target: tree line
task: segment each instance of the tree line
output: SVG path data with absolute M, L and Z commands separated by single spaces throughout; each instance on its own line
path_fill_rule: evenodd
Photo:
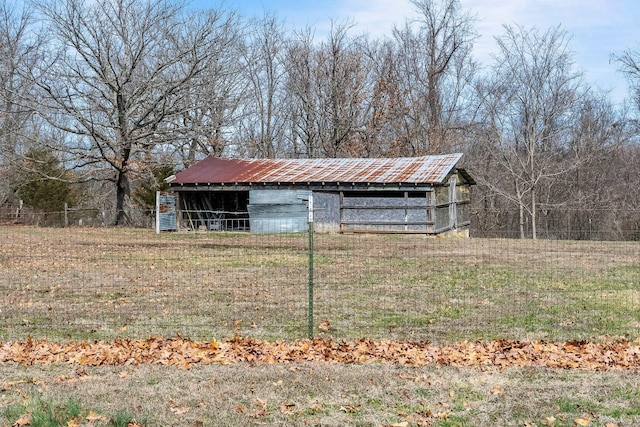
M 637 114 L 640 110 L 640 51 L 631 47 L 612 54 L 611 59 L 629 79 L 629 97 L 622 105 L 613 102 L 609 94 L 592 88 L 575 63 L 569 34 L 560 26 L 542 29 L 507 24 L 495 41 L 499 50 L 490 64 L 479 64 L 473 57 L 476 18 L 456 0 L 410 0 L 416 13 L 384 37 L 377 38 L 361 33 L 351 21 L 333 21 L 327 35 L 317 36 L 314 27 L 290 28 L 277 15 L 267 12 L 259 17 L 246 17 L 226 5 L 198 11 L 177 0 L 33 0 L 20 4 L 0 1 L 0 206 L 22 201 L 42 211 L 59 210 L 63 202 L 107 212 L 113 225 L 136 224 L 149 207 L 150 195 L 164 184 L 163 177 L 209 155 L 258 158 L 389 157 L 464 152 L 464 166 L 479 184 L 474 190 L 472 220 L 476 234 L 490 236 L 514 230 L 517 237 L 592 238 L 594 231 L 609 239 L 640 239 L 640 149 Z

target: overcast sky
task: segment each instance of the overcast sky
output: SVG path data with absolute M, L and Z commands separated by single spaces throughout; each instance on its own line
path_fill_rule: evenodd
M 611 98 L 618 103 L 627 95 L 626 81 L 615 65 L 610 63 L 610 54 L 633 48 L 640 49 L 640 1 L 636 0 L 461 0 L 462 6 L 477 16 L 476 29 L 481 37 L 476 41 L 474 50 L 476 58 L 486 67 L 491 63 L 491 53 L 497 51 L 494 37 L 504 33 L 503 24 L 519 24 L 528 27 L 534 26 L 543 31 L 552 26 L 561 25 L 571 36 L 571 47 L 575 54 L 576 67 L 584 71 L 587 82 L 602 89 L 612 91 Z M 320 37 L 327 32 L 331 19 L 339 21 L 351 19 L 356 25 L 353 33 L 366 32 L 375 38 L 391 34 L 392 26 L 404 23 L 405 19 L 416 15 L 409 0 L 226 0 L 223 4 L 240 9 L 247 16 L 261 16 L 265 10 L 273 12 L 285 21 L 289 27 L 298 28 L 310 25 L 316 27 L 316 36 Z M 211 0 L 193 0 L 197 6 L 211 5 Z

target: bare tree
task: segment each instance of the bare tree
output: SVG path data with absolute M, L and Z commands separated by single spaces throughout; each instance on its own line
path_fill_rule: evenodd
M 615 211 L 621 201 L 633 194 L 631 180 L 621 180 L 620 175 L 626 168 L 626 163 L 621 156 L 630 140 L 631 133 L 626 110 L 616 110 L 606 93 L 587 93 L 580 101 L 572 106 L 570 127 L 568 135 L 569 143 L 565 155 L 557 160 L 568 172 L 563 181 L 564 185 L 554 185 L 543 194 L 546 200 L 539 197 L 542 216 L 541 223 L 547 232 L 555 224 L 560 224 L 571 233 L 568 237 L 576 239 L 591 239 L 593 230 L 604 231 L 607 225 L 626 214 Z
M 317 125 L 317 117 L 319 113 L 319 106 L 315 76 L 317 63 L 314 44 L 314 34 L 312 28 L 308 27 L 294 34 L 294 36 L 287 44 L 285 60 L 287 70 L 285 82 L 285 100 L 288 113 L 288 126 L 285 130 L 293 156 L 311 158 L 320 156 L 319 143 L 319 131 Z
M 176 148 L 180 160 L 186 167 L 205 156 L 236 155 L 240 150 L 232 145 L 237 142 L 237 123 L 243 118 L 242 106 L 246 103 L 249 85 L 245 77 L 245 65 L 242 59 L 245 40 L 245 26 L 236 12 L 212 8 L 210 21 L 215 27 L 212 34 L 213 40 L 208 46 L 207 58 L 202 71 L 193 78 L 188 86 L 188 91 L 182 98 L 182 107 L 176 117 L 166 123 L 172 130 L 173 137 L 169 149 Z
M 487 132 L 485 141 L 488 145 L 485 152 L 504 174 L 504 179 L 499 179 L 495 176 L 479 177 L 489 188 L 516 204 L 519 214 L 520 236 L 524 238 L 526 225 L 530 226 L 532 238 L 537 238 L 537 218 L 540 189 L 549 186 L 578 165 L 568 165 L 560 161 L 567 143 L 566 135 L 570 125 L 572 108 L 580 99 L 581 74 L 573 70 L 573 62 L 567 34 L 558 27 L 542 33 L 535 29 L 527 30 L 521 27 L 513 28 L 506 25 L 504 35 L 497 39 L 500 52 L 494 61 L 492 82 L 486 89 L 484 110 Z
M 636 103 L 636 107 L 640 110 L 640 50 L 636 49 L 629 49 L 618 55 L 614 54 L 611 58 L 620 65 L 620 69 L 626 76 L 628 81 L 632 96 Z
M 313 31 L 308 29 L 289 42 L 286 58 L 286 81 L 285 88 L 289 114 L 288 119 L 290 126 L 289 136 L 296 155 L 308 157 L 351 157 L 360 153 L 360 134 L 364 130 L 368 99 L 371 97 L 371 68 L 367 54 L 366 38 L 362 36 L 351 38 L 348 33 L 353 24 L 334 22 L 326 39 L 316 45 L 313 40 Z
M 348 32 L 354 26 L 348 22 L 342 23 L 333 22 L 327 40 L 321 43 L 318 49 L 316 76 L 317 92 L 319 103 L 318 126 L 323 155 L 329 157 L 351 157 L 356 154 L 357 134 L 364 125 L 364 115 L 363 106 L 370 95 L 367 86 L 370 69 L 367 65 L 367 58 L 363 49 L 364 37 L 350 38 Z
M 285 37 L 283 25 L 274 15 L 265 15 L 262 19 L 254 22 L 252 31 L 244 52 L 245 75 L 249 84 L 247 101 L 245 105 L 245 111 L 238 130 L 238 135 L 244 141 L 249 157 L 257 157 L 273 158 L 285 155 L 284 139 L 283 135 L 285 118 L 283 104 L 283 91 L 285 76 L 284 54 L 285 50 Z
M 397 77 L 395 73 L 396 50 L 392 41 L 388 40 L 364 40 L 360 47 L 363 51 L 366 66 L 369 71 L 364 84 L 361 109 L 361 119 L 362 125 L 357 132 L 357 138 L 354 142 L 353 154 L 363 157 L 376 157 L 402 155 L 403 151 L 397 134 L 394 128 L 394 115 L 397 111 L 398 102 L 401 98 L 398 93 Z
M 45 93 L 39 111 L 51 124 L 68 133 L 67 147 L 79 167 L 91 167 L 103 171 L 102 176 L 115 183 L 115 225 L 123 224 L 127 218 L 125 207 L 131 192 L 129 183 L 133 160 L 142 152 L 166 141 L 174 129 L 176 117 L 184 107 L 183 99 L 189 95 L 192 83 L 206 68 L 216 39 L 218 15 L 212 12 L 187 15 L 182 4 L 168 1 L 136 0 L 64 0 L 53 2 L 36 0 L 37 9 L 42 13 L 51 32 L 51 56 L 45 65 L 34 72 L 34 79 Z
M 475 18 L 463 10 L 459 0 L 411 0 L 418 13 L 418 18 L 412 21 L 407 21 L 403 27 L 395 27 L 393 34 L 398 49 L 395 67 L 397 95 L 401 98 L 397 100 L 396 127 L 407 148 L 407 154 L 416 155 L 441 152 L 447 150 L 449 132 L 458 126 L 461 111 L 466 108 L 464 94 L 469 92 L 476 65 L 471 58 L 471 51 L 476 35 L 473 28 Z
M 25 71 L 36 67 L 41 56 L 42 39 L 32 31 L 34 26 L 34 19 L 30 9 L 1 1 L 0 6 L 0 206 L 13 195 L 9 177 L 13 174 L 13 170 L 19 163 L 15 161 L 35 143 L 37 128 L 37 119 L 33 116 L 29 101 L 36 96 L 33 83 L 24 77 Z

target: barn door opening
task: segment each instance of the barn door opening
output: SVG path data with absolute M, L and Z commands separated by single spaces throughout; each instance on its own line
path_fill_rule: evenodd
M 180 228 L 196 230 L 223 231 L 243 231 L 249 229 L 249 215 L 247 210 L 249 191 L 199 191 L 197 192 L 180 192 L 180 219 Z

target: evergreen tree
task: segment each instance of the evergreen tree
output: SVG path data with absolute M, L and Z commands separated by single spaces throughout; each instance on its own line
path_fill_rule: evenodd
M 61 164 L 58 158 L 51 152 L 44 149 L 31 149 L 24 157 L 20 165 L 20 171 L 14 179 L 14 184 L 20 197 L 26 205 L 44 212 L 63 211 L 66 203 L 70 208 L 77 204 L 78 197 L 72 185 L 71 174 Z
M 143 183 L 134 191 L 132 196 L 135 204 L 142 209 L 146 215 L 151 215 L 155 208 L 156 198 L 156 191 L 167 191 L 170 186 L 164 179 L 169 176 L 173 175 L 175 172 L 175 167 L 172 165 L 162 164 L 154 167 L 150 170 L 151 178 Z

